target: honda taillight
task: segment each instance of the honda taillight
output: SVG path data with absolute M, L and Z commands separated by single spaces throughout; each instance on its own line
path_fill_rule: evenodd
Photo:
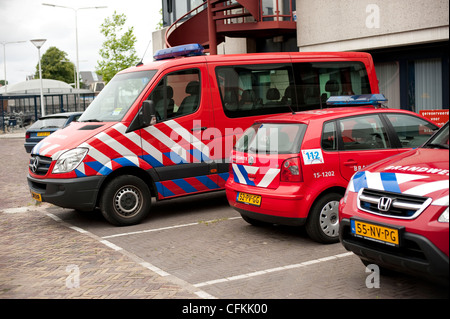
M 281 168 L 281 177 L 280 177 L 282 182 L 301 182 L 303 181 L 301 168 L 300 163 L 300 158 L 298 157 L 294 157 L 292 158 L 287 159 L 282 163 Z

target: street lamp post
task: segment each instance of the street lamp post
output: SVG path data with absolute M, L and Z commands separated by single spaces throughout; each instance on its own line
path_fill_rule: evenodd
M 45 116 L 45 104 L 43 94 L 43 88 L 42 75 L 41 62 L 40 49 L 42 46 L 46 41 L 46 39 L 33 39 L 35 40 L 30 40 L 36 47 L 38 50 L 38 54 L 39 60 L 38 65 L 39 63 L 39 67 L 40 87 L 40 91 L 41 109 L 41 116 Z
M 5 93 L 7 93 L 7 86 L 6 69 L 6 45 L 9 44 L 21 43 L 25 43 L 27 41 L 15 41 L 13 42 L 0 42 L 3 46 L 4 65 L 4 73 L 5 89 Z
M 75 8 L 64 6 L 52 4 L 44 3 L 41 4 L 43 5 L 53 7 L 57 7 L 74 10 L 75 14 L 75 23 L 76 43 L 76 88 L 78 89 L 80 88 L 79 81 L 80 83 L 79 72 L 79 63 L 78 44 L 78 35 L 77 18 L 77 14 L 78 10 L 87 9 L 98 9 L 107 8 L 106 6 L 102 6 L 88 7 Z

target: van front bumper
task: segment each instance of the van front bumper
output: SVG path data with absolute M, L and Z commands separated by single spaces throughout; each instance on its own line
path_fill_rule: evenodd
M 27 179 L 30 191 L 41 196 L 42 201 L 50 203 L 60 207 L 87 211 L 95 209 L 97 202 L 97 198 L 101 185 L 106 177 L 104 176 L 96 176 L 82 177 L 70 179 L 37 179 L 29 175 L 28 174 Z

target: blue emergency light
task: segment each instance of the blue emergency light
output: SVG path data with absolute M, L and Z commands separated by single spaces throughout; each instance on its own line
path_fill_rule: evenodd
M 155 60 L 161 60 L 174 58 L 178 57 L 195 56 L 202 55 L 204 51 L 204 49 L 202 45 L 198 44 L 188 44 L 186 45 L 182 45 L 169 48 L 165 49 L 158 50 L 155 54 L 154 57 Z
M 365 94 L 361 95 L 338 96 L 332 96 L 326 101 L 327 105 L 334 105 L 332 106 L 345 105 L 353 106 L 360 105 L 368 105 L 370 104 L 375 106 L 383 103 L 388 101 L 383 94 Z

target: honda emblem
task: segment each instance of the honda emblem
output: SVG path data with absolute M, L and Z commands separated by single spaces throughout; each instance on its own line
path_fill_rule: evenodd
M 392 198 L 388 197 L 381 197 L 378 202 L 378 209 L 381 211 L 385 212 L 389 211 L 390 208 L 392 203 Z

